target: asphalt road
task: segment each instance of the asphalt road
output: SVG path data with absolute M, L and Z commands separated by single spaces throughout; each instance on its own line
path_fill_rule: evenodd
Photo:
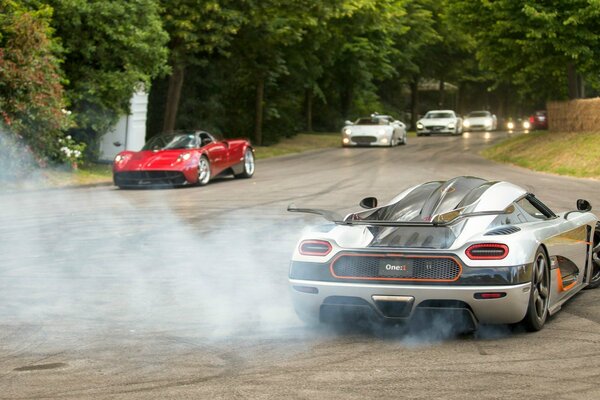
M 537 334 L 519 333 L 504 327 L 483 329 L 475 335 L 459 336 L 436 328 L 405 333 L 399 329 L 331 329 L 305 327 L 292 312 L 286 283 L 289 256 L 302 228 L 320 219 L 284 212 L 289 203 L 347 211 L 355 208 L 361 198 L 373 194 L 384 202 L 411 184 L 463 175 L 506 180 L 528 187 L 557 212 L 574 208 L 576 198 L 585 198 L 600 208 L 600 185 L 598 181 L 564 178 L 488 162 L 477 156 L 477 151 L 506 133 L 474 133 L 459 137 L 413 137 L 408 145 L 390 149 L 333 149 L 260 161 L 253 180 L 220 179 L 203 188 L 122 191 L 111 187 L 0 193 L 0 398 L 246 399 L 298 399 L 430 398 L 459 399 L 525 398 L 600 399 L 600 290 L 584 292 L 577 296 Z

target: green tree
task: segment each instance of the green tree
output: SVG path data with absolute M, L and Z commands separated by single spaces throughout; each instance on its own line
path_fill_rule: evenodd
M 461 21 L 477 41 L 477 55 L 482 67 L 494 73 L 497 82 L 509 82 L 518 88 L 523 97 L 534 99 L 560 98 L 566 95 L 572 98 L 578 97 L 577 72 L 597 81 L 597 72 L 600 68 L 600 2 L 584 0 L 547 0 L 543 1 L 529 0 L 499 0 L 495 1 L 481 0 L 459 0 L 452 2 L 451 9 L 455 17 Z
M 172 131 L 175 127 L 185 75 L 186 67 L 204 65 L 214 52 L 224 53 L 232 37 L 237 31 L 243 19 L 238 7 L 242 5 L 244 1 L 222 0 L 161 0 L 162 16 L 165 28 L 170 35 L 169 48 L 169 64 L 171 68 L 171 73 L 169 78 L 163 126 L 163 132 Z
M 106 1 L 102 0 L 48 0 L 40 2 L 50 4 L 54 9 L 52 25 L 61 42 L 64 60 L 62 66 L 67 79 L 66 88 L 67 96 L 80 133 L 92 144 L 116 122 L 118 115 L 129 112 L 129 101 L 136 90 L 149 86 L 151 79 L 166 72 L 166 63 L 167 53 L 166 44 L 168 37 L 162 26 L 157 2 L 153 0 Z
M 23 140 L 39 161 L 60 158 L 59 143 L 65 129 L 69 126 L 69 121 L 63 110 L 65 104 L 58 59 L 55 54 L 56 47 L 52 39 L 52 32 L 49 26 L 52 10 L 48 5 L 37 9 L 26 7 L 16 1 L 6 1 L 0 8 L 0 112 L 2 123 L 7 127 L 8 134 L 12 134 L 17 141 Z M 15 142 L 11 140 L 5 143 Z M 24 149 L 16 149 L 17 152 Z

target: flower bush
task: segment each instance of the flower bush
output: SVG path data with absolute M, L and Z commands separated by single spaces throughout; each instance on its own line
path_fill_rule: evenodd
M 86 143 L 77 143 L 69 134 L 63 138 L 59 138 L 58 141 L 60 146 L 59 153 L 56 158 L 61 160 L 65 162 L 75 163 L 82 160 L 84 151 L 86 147 Z

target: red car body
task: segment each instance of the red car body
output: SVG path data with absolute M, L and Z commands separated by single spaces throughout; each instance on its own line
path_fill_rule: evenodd
M 195 184 L 206 184 L 211 178 L 221 174 L 231 173 L 235 176 L 249 178 L 254 174 L 254 151 L 249 141 L 244 139 L 217 140 L 214 136 L 204 131 L 195 131 L 163 136 L 158 136 L 153 138 L 145 144 L 141 151 L 123 151 L 117 155 L 113 164 L 113 180 L 115 185 L 121 187 L 162 186 L 181 186 Z M 201 179 L 200 172 L 200 163 L 201 159 L 207 160 L 209 167 L 208 179 Z M 251 161 L 251 170 L 248 170 L 248 161 Z

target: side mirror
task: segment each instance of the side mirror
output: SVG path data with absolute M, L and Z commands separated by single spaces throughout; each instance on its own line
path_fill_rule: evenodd
M 582 199 L 578 199 L 577 202 L 577 209 L 578 211 L 587 212 L 592 210 L 592 207 L 589 201 Z
M 353 123 L 351 121 L 347 120 L 343 123 L 345 123 L 345 125 L 353 125 Z
M 362 199 L 360 203 L 359 204 L 362 208 L 369 209 L 371 209 L 377 207 L 378 203 L 378 202 L 377 198 L 373 197 L 367 197 L 363 199 Z

